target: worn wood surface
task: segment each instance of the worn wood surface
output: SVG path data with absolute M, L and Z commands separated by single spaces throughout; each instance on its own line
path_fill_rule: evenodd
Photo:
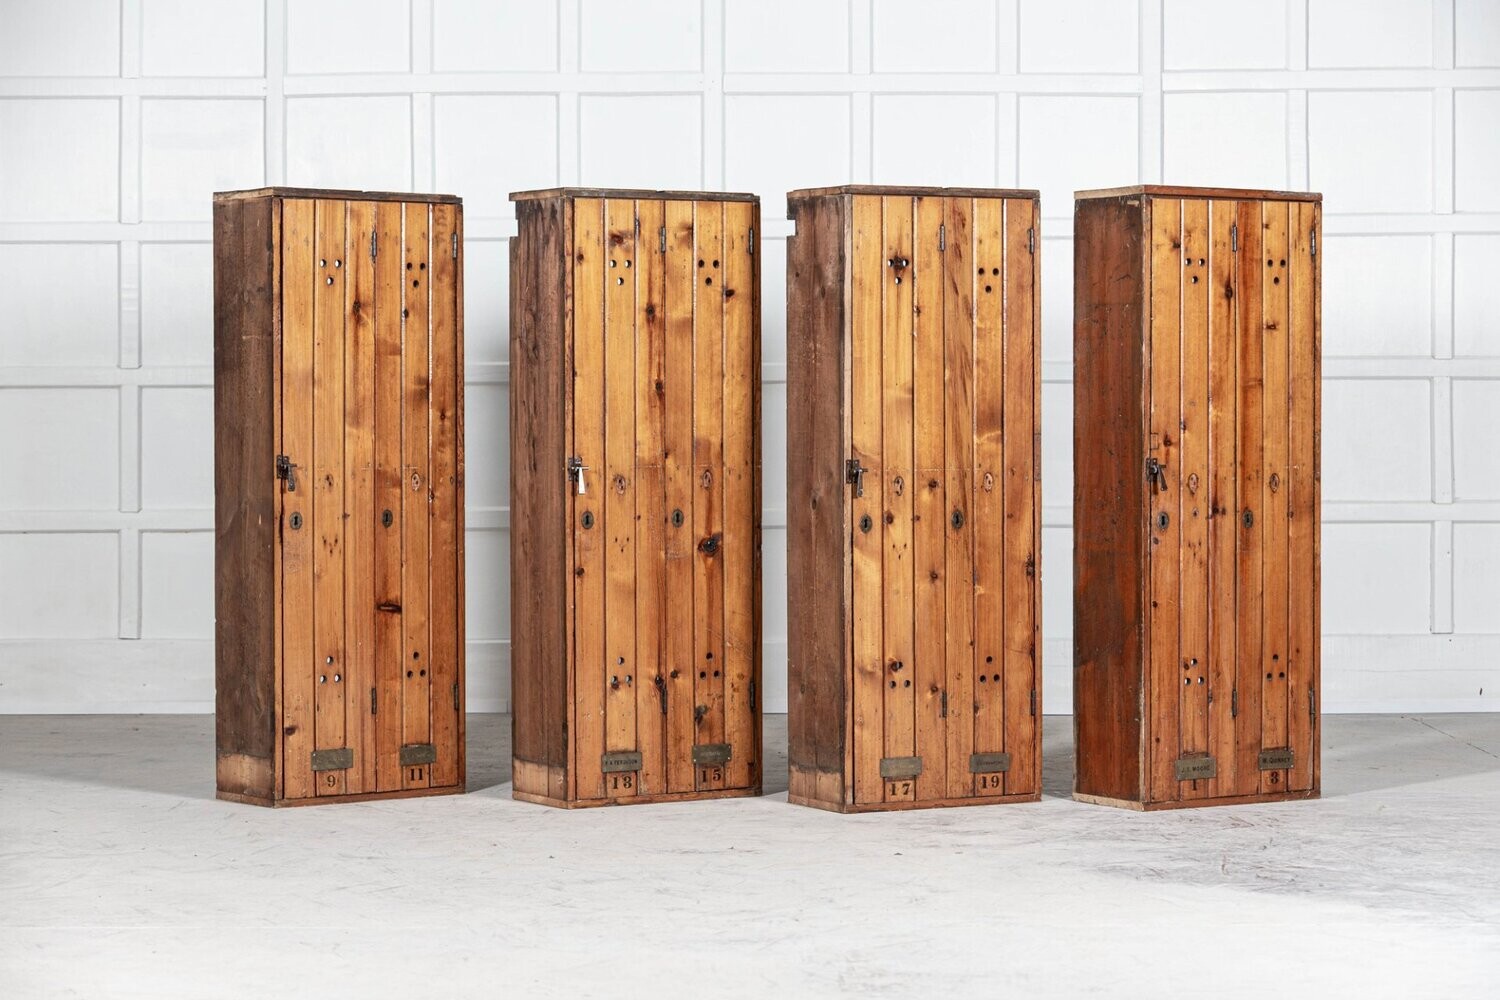
M 402 283 L 405 275 L 401 246 L 404 210 L 401 204 L 381 203 L 376 206 L 376 233 L 378 245 L 390 248 L 375 258 L 374 435 L 374 514 L 376 521 L 373 558 L 375 595 L 375 737 L 374 750 L 377 790 L 387 792 L 403 788 L 401 767 L 403 680 L 405 661 L 402 622 L 402 496 Z M 384 515 L 391 512 L 389 525 Z
M 1080 251 L 1075 326 L 1077 350 L 1094 356 L 1094 367 L 1118 374 L 1081 377 L 1076 391 L 1075 528 L 1082 541 L 1102 526 L 1094 501 L 1102 498 L 1113 522 L 1145 524 L 1150 540 L 1147 556 L 1112 546 L 1078 559 L 1075 582 L 1075 631 L 1079 633 L 1075 683 L 1079 799 L 1158 808 L 1317 795 L 1316 718 L 1318 294 L 1312 235 L 1317 216 L 1316 197 L 1282 198 L 1271 192 L 1169 191 L 1079 198 Z M 1092 411 L 1100 384 L 1126 404 L 1135 392 L 1146 404 L 1144 457 L 1157 467 L 1121 474 L 1108 469 L 1129 446 L 1111 447 L 1106 432 L 1115 415 Z M 1118 681 L 1143 687 L 1144 733 L 1104 696 Z M 1110 605 L 1110 576 L 1132 590 L 1140 580 L 1150 599 L 1140 616 Z M 1109 683 L 1090 667 L 1089 655 L 1105 642 L 1128 649 Z M 1127 367 L 1140 350 L 1133 315 L 1148 304 L 1147 365 L 1137 381 Z M 1101 342 L 1093 316 L 1117 311 L 1131 321 Z M 1289 768 L 1262 761 L 1262 752 L 1291 750 Z M 1212 776 L 1178 775 L 1195 762 L 1211 762 Z M 1139 656 L 1130 644 L 1143 620 L 1149 642 Z M 1142 786 L 1127 781 L 1132 761 L 1150 777 Z M 1142 477 L 1147 503 L 1128 487 L 1130 473 Z M 1142 239 L 1149 245 L 1149 265 L 1133 263 Z
M 571 276 L 571 291 L 549 333 L 559 345 L 561 368 L 512 373 L 529 406 L 559 396 L 554 378 L 568 384 L 560 413 L 529 413 L 528 427 L 552 418 L 569 442 L 552 469 L 540 460 L 533 435 L 512 434 L 512 490 L 530 495 L 566 482 L 571 513 L 557 543 L 524 541 L 534 558 L 546 559 L 555 543 L 571 581 L 563 623 L 565 687 L 544 683 L 525 662 L 515 661 L 516 686 L 530 708 L 517 712 L 517 747 L 535 747 L 538 729 L 564 734 L 561 766 L 518 755 L 517 798 L 566 806 L 752 793 L 760 787 L 759 710 L 754 686 L 759 676 L 758 334 L 753 204 L 713 198 L 696 201 L 649 192 L 569 189 L 517 196 L 520 225 L 512 274 L 537 275 L 535 282 L 513 282 L 512 329 L 519 338 L 558 267 Z M 543 241 L 548 212 L 572 219 L 566 253 Z M 546 629 L 550 597 L 543 592 L 512 630 Z M 513 534 L 551 532 L 546 524 L 513 521 Z M 564 473 L 569 456 L 583 464 L 582 486 Z M 729 744 L 728 759 L 696 762 L 697 748 L 712 756 Z M 552 569 L 529 565 L 516 568 L 517 578 Z

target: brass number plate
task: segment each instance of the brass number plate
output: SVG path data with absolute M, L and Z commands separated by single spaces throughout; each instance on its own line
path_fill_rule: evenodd
M 402 766 L 412 766 L 436 763 L 436 749 L 434 744 L 414 744 L 402 746 L 400 752 L 400 762 Z
M 311 755 L 311 769 L 316 772 L 321 771 L 340 770 L 352 768 L 354 760 L 353 748 L 342 748 L 313 751 Z
M 642 754 L 638 751 L 616 751 L 603 754 L 601 760 L 601 770 L 605 773 L 633 772 L 640 770 L 642 765 Z
M 1012 754 L 1004 752 L 995 752 L 993 753 L 979 753 L 971 754 L 969 765 L 970 773 L 978 774 L 1002 772 L 1008 772 L 1011 767 Z
M 730 760 L 732 753 L 732 746 L 726 743 L 721 744 L 713 744 L 695 745 L 692 749 L 692 760 L 695 765 L 723 765 Z
M 881 779 L 895 779 L 914 778 L 920 775 L 923 769 L 922 758 L 918 756 L 908 757 L 884 758 L 880 760 L 879 771 Z
M 1260 751 L 1258 758 L 1258 765 L 1260 770 L 1277 770 L 1292 769 L 1294 765 L 1294 750 L 1290 748 L 1275 748 Z
M 1216 761 L 1213 757 L 1205 755 L 1178 759 L 1175 763 L 1176 777 L 1178 781 L 1183 781 L 1215 778 L 1217 773 Z

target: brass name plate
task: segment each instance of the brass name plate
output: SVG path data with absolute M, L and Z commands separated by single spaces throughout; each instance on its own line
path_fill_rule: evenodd
M 879 765 L 879 771 L 881 779 L 895 779 L 914 778 L 920 775 L 923 769 L 922 758 L 918 756 L 907 757 L 882 758 Z
M 1292 769 L 1294 765 L 1294 750 L 1290 748 L 1275 748 L 1260 750 L 1258 757 L 1259 770 L 1277 770 Z
M 1217 773 L 1216 760 L 1211 756 L 1203 755 L 1181 758 L 1175 762 L 1176 780 L 1181 781 L 1215 778 Z
M 345 748 L 316 750 L 311 753 L 311 767 L 313 771 L 323 771 L 348 769 L 353 766 L 354 758 L 353 748 Z
M 405 766 L 412 766 L 435 763 L 436 758 L 436 749 L 434 744 L 413 744 L 402 746 L 400 752 L 400 765 Z
M 1007 752 L 993 752 L 991 753 L 975 753 L 970 755 L 969 766 L 970 773 L 978 774 L 987 773 L 1008 772 L 1011 767 L 1012 755 Z
M 605 773 L 619 773 L 640 771 L 642 764 L 642 754 L 638 751 L 617 751 L 603 753 L 601 760 L 601 770 Z
M 713 744 L 695 745 L 692 749 L 692 760 L 695 765 L 723 765 L 730 760 L 732 753 L 732 745 L 725 743 Z

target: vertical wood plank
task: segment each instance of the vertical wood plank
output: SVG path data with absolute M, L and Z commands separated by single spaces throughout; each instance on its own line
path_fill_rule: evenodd
M 430 429 L 431 451 L 431 547 L 429 581 L 430 613 L 431 740 L 437 755 L 431 767 L 431 783 L 435 787 L 456 785 L 460 774 L 459 624 L 464 612 L 458 603 L 460 558 L 464 540 L 459 532 L 458 423 L 458 395 L 461 379 L 458 364 L 458 279 L 462 241 L 458 238 L 458 207 L 449 203 L 432 205 L 431 315 L 431 380 Z
M 315 251 L 314 310 L 312 495 L 314 646 L 317 674 L 315 693 L 315 750 L 345 749 L 347 713 L 345 671 L 343 550 L 344 396 L 345 245 L 347 202 L 318 200 L 315 209 Z M 339 795 L 347 791 L 345 770 L 326 770 L 314 775 L 317 795 Z
M 1319 638 L 1314 626 L 1317 600 L 1315 543 L 1318 517 L 1316 484 L 1313 476 L 1315 428 L 1314 401 L 1317 390 L 1315 379 L 1315 273 L 1311 247 L 1315 206 L 1300 201 L 1291 206 L 1289 277 L 1290 316 L 1287 330 L 1290 404 L 1287 491 L 1288 514 L 1289 646 L 1286 668 L 1288 676 L 1288 744 L 1293 752 L 1293 766 L 1285 779 L 1289 790 L 1304 791 L 1312 788 L 1313 682 L 1313 665 Z
M 908 196 L 882 197 L 884 267 L 880 268 L 882 312 L 881 460 L 883 504 L 883 663 L 885 668 L 883 756 L 890 757 L 916 756 L 915 735 L 916 696 L 913 597 L 912 509 L 913 457 L 913 305 L 910 261 L 914 255 L 912 199 Z M 894 779 L 884 782 L 884 801 L 914 801 L 917 788 L 913 779 Z
M 606 581 L 604 615 L 606 685 L 605 692 L 605 752 L 637 751 L 635 685 L 637 678 L 635 576 L 636 487 L 634 482 L 636 375 L 635 365 L 636 319 L 636 246 L 634 201 L 613 198 L 604 202 L 606 238 L 604 367 L 605 371 L 605 440 L 602 497 Z M 613 799 L 637 794 L 639 772 L 617 772 L 606 775 L 606 793 Z
M 355 752 L 354 767 L 346 776 L 347 789 L 350 794 L 375 790 L 375 743 L 371 693 L 375 688 L 374 659 L 375 588 L 374 573 L 374 540 L 378 518 L 374 510 L 374 262 L 368 250 L 375 225 L 375 202 L 357 201 L 348 203 L 345 323 L 344 420 L 345 588 L 344 599 L 347 645 L 344 661 L 348 739 Z
M 572 489 L 572 522 L 574 534 L 575 682 L 575 793 L 579 799 L 597 799 L 605 797 L 605 778 L 602 769 L 605 735 L 606 656 L 603 611 L 605 596 L 605 550 L 603 497 L 609 486 L 605 477 L 605 287 L 606 259 L 604 202 L 597 199 L 577 199 L 574 204 L 574 275 L 573 454 L 584 466 L 584 494 Z
M 974 211 L 974 308 L 975 344 L 973 364 L 974 424 L 974 644 L 975 678 L 974 753 L 996 753 L 1006 750 L 1007 691 L 1009 684 L 1007 648 L 1016 595 L 1007 592 L 1007 551 L 1014 539 L 1014 527 L 1007 519 L 1009 481 L 1007 460 L 1011 445 L 1007 407 L 1012 358 L 1007 355 L 1007 339 L 1015 332 L 1007 326 L 1008 288 L 1017 243 L 1007 240 L 1006 203 L 999 198 L 976 199 Z M 975 775 L 976 795 L 997 796 L 1006 793 L 1006 777 L 1001 771 Z M 1025 250 L 1024 231 L 1019 246 Z
M 1321 294 L 1322 256 L 1316 255 L 1312 267 L 1312 323 L 1309 331 L 1313 358 L 1312 401 L 1313 416 L 1312 475 L 1313 492 L 1312 555 L 1313 559 L 1312 614 L 1312 645 L 1309 710 L 1312 717 L 1311 748 L 1311 780 L 1314 791 L 1321 788 L 1321 498 L 1321 381 L 1322 365 L 1321 336 L 1322 298 Z M 1322 206 L 1319 202 L 1312 209 L 1312 237 L 1318 245 L 1323 245 Z
M 403 267 L 404 322 L 402 336 L 402 551 L 404 662 L 402 697 L 402 745 L 427 744 L 431 740 L 431 668 L 429 572 L 432 494 L 430 481 L 431 335 L 431 281 L 430 210 L 428 204 L 403 203 Z M 430 786 L 430 765 L 417 764 L 402 766 L 402 788 L 422 788 Z
M 695 476 L 693 519 L 697 548 L 694 557 L 694 622 L 696 677 L 694 692 L 695 744 L 717 744 L 725 741 L 723 502 L 724 358 L 723 240 L 724 220 L 723 202 L 694 202 L 697 279 L 695 283 L 693 457 Z M 696 790 L 715 790 L 724 788 L 723 768 L 699 767 L 694 770 Z
M 635 478 L 636 519 L 636 714 L 638 745 L 643 758 L 639 781 L 641 794 L 660 794 L 668 791 L 664 756 L 666 707 L 664 628 L 667 512 L 664 508 L 663 454 L 665 443 L 665 346 L 664 255 L 657 236 L 665 222 L 662 201 L 646 200 L 636 202 L 639 232 L 634 272 L 636 287 L 635 340 L 636 395 Z
M 281 438 L 284 452 L 293 464 L 291 484 L 284 484 L 281 496 L 282 652 L 283 792 L 287 799 L 305 799 L 315 794 L 310 755 L 315 746 L 315 685 L 313 605 L 314 518 L 313 489 L 313 426 L 315 231 L 314 201 L 288 198 L 283 204 L 282 361 L 281 380 L 282 414 Z M 292 529 L 293 518 L 300 522 L 301 529 Z
M 757 557 L 760 533 L 755 512 L 756 468 L 754 459 L 755 427 L 759 417 L 755 389 L 759 378 L 754 320 L 756 258 L 750 236 L 754 224 L 753 205 L 747 202 L 725 203 L 724 260 L 724 521 L 723 556 L 725 596 L 724 628 L 726 741 L 731 745 L 731 756 L 726 766 L 726 788 L 749 788 L 758 759 L 756 714 L 751 711 L 749 687 L 754 676 L 760 619 L 756 611 Z
M 883 530 L 881 448 L 882 346 L 881 342 L 882 248 L 882 210 L 879 196 L 854 196 L 852 200 L 851 401 L 851 453 L 864 471 L 860 485 L 852 488 L 852 637 L 854 794 L 856 803 L 878 803 L 884 798 L 879 766 L 884 744 L 884 703 L 882 551 Z
M 1216 760 L 1217 776 L 1206 783 L 1211 796 L 1232 795 L 1237 786 L 1234 729 L 1235 643 L 1236 625 L 1235 602 L 1236 514 L 1237 508 L 1235 466 L 1236 362 L 1234 322 L 1235 253 L 1231 241 L 1231 227 L 1236 223 L 1237 203 L 1216 199 L 1210 206 L 1208 357 L 1208 462 L 1207 486 L 1209 575 L 1208 706 L 1208 748 Z
M 1037 640 L 1036 596 L 1040 564 L 1037 526 L 1036 411 L 1036 257 L 1025 249 L 1033 243 L 1030 232 L 1037 223 L 1032 200 L 1005 201 L 1005 236 L 1004 397 L 1003 416 L 1005 641 L 1004 646 L 1005 723 L 1003 749 L 1011 753 L 1011 766 L 1003 784 L 1007 795 L 1039 792 L 1035 705 Z
M 1147 703 L 1150 707 L 1148 734 L 1152 801 L 1171 801 L 1180 798 L 1174 767 L 1180 748 L 1179 706 L 1183 684 L 1179 640 L 1180 499 L 1184 477 L 1180 475 L 1180 376 L 1181 315 L 1184 262 L 1182 201 L 1158 197 L 1151 202 L 1151 312 L 1149 457 L 1155 459 L 1163 471 L 1150 487 L 1150 670 Z
M 1287 672 L 1288 624 L 1288 511 L 1286 483 L 1288 475 L 1288 357 L 1289 285 L 1288 202 L 1264 202 L 1265 262 L 1263 329 L 1264 377 L 1262 423 L 1265 445 L 1265 474 L 1261 502 L 1264 529 L 1263 582 L 1263 644 L 1261 660 L 1265 681 L 1262 706 L 1262 749 L 1287 747 L 1288 697 Z M 1261 792 L 1285 792 L 1287 776 L 1285 770 L 1268 770 L 1260 772 Z
M 691 758 L 695 726 L 696 657 L 694 572 L 695 554 L 693 436 L 694 398 L 694 330 L 695 284 L 698 279 L 693 202 L 674 200 L 665 202 L 664 211 L 668 247 L 665 260 L 665 453 L 663 457 L 665 505 L 667 511 L 665 583 L 666 596 L 665 635 L 667 709 L 665 750 L 668 786 L 671 793 L 695 790 L 695 771 Z
M 912 272 L 914 307 L 913 407 L 912 548 L 914 575 L 914 683 L 916 698 L 915 753 L 923 758 L 923 773 L 917 778 L 917 799 L 930 801 L 947 797 L 946 727 L 947 683 L 945 658 L 946 594 L 944 383 L 944 261 L 939 246 L 939 228 L 944 222 L 944 199 L 932 197 L 915 198 L 914 215 L 915 241 Z
M 1240 243 L 1236 283 L 1237 393 L 1237 433 L 1236 478 L 1238 493 L 1236 579 L 1236 686 L 1238 707 L 1235 730 L 1237 794 L 1259 793 L 1258 753 L 1261 748 L 1262 718 L 1262 556 L 1264 513 L 1261 507 L 1264 444 L 1262 422 L 1263 334 L 1262 318 L 1263 226 L 1260 201 L 1239 202 L 1237 223 Z
M 947 198 L 945 212 L 946 237 L 944 323 L 945 371 L 945 437 L 946 651 L 945 655 L 949 704 L 947 759 L 948 797 L 957 798 L 972 796 L 974 785 L 968 762 L 973 749 L 975 708 L 974 619 L 973 443 L 974 439 L 973 383 L 974 371 L 974 291 L 973 200 L 966 198 Z
M 1178 466 L 1181 560 L 1179 583 L 1179 657 L 1181 666 L 1180 741 L 1182 755 L 1208 753 L 1208 500 L 1209 385 L 1208 354 L 1210 280 L 1209 213 L 1206 199 L 1192 198 L 1182 201 L 1182 317 L 1179 378 L 1181 447 Z M 1207 780 L 1196 780 L 1179 784 L 1182 798 L 1206 797 L 1211 787 Z
M 404 632 L 402 626 L 402 438 L 403 412 L 402 404 L 403 214 L 401 203 L 381 202 L 375 208 L 378 252 L 374 264 L 374 509 L 379 526 L 375 529 L 373 559 L 375 601 L 374 644 L 374 684 L 376 691 L 374 750 L 377 791 L 390 791 L 403 788 L 400 761 L 403 719 Z M 385 513 L 392 515 L 387 525 Z

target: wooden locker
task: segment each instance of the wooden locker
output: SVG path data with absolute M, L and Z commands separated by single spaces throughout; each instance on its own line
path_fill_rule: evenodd
M 465 783 L 462 240 L 462 202 L 449 196 L 273 188 L 214 195 L 217 785 L 219 798 L 276 806 L 461 792 Z
M 1140 810 L 1316 797 L 1319 792 L 1320 273 L 1321 194 L 1139 186 L 1077 194 L 1075 223 L 1075 312 L 1074 677 L 1078 799 Z
M 515 193 L 519 235 L 511 240 L 511 457 L 513 778 L 515 798 L 566 807 L 757 795 L 761 789 L 760 333 L 758 248 L 759 200 L 752 195 L 568 188 Z
M 1035 800 L 1040 797 L 1040 617 L 1039 312 L 1037 304 L 1038 195 L 1033 191 L 850 186 L 792 191 L 787 198 L 796 233 L 788 240 L 788 534 L 790 802 L 847 812 Z

